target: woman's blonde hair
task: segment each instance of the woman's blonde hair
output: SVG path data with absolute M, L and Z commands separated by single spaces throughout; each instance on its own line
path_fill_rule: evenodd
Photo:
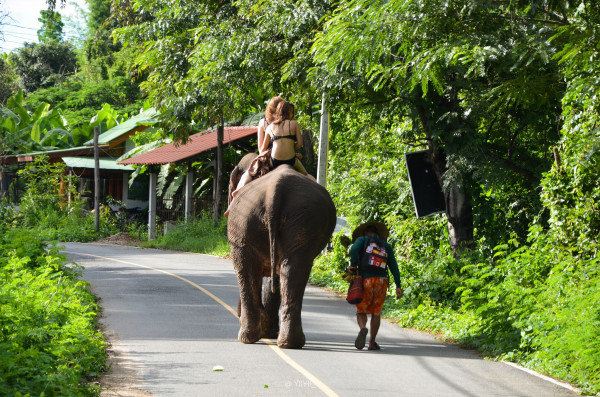
M 285 120 L 291 120 L 294 115 L 294 106 L 290 103 L 286 101 L 280 96 L 274 96 L 269 102 L 266 108 L 265 113 L 265 119 L 267 122 L 267 124 L 278 124 Z

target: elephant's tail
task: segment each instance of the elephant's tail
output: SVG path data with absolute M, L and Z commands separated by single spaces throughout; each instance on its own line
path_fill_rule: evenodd
M 276 276 L 276 267 L 277 263 L 276 252 L 276 245 L 274 229 L 273 225 L 271 220 L 271 224 L 269 226 L 269 234 L 270 252 L 271 278 L 270 283 L 271 281 L 271 292 L 274 293 L 276 292 L 276 289 L 274 281 Z
M 278 256 L 278 249 L 277 238 L 279 231 L 278 223 L 280 218 L 272 215 L 267 218 L 267 226 L 269 239 L 271 274 L 271 292 L 276 293 L 276 287 L 274 281 L 277 274 L 277 267 L 279 259 Z M 274 193 L 271 197 L 272 214 L 280 214 L 279 210 L 281 205 L 281 193 L 276 189 L 274 189 Z

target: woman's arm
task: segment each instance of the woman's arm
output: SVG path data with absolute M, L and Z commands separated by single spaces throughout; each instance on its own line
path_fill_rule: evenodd
M 271 138 L 269 134 L 265 131 L 264 133 L 264 137 L 262 145 L 259 150 L 260 155 L 261 154 L 268 150 L 271 142 Z
M 265 138 L 265 120 L 263 117 L 259 122 L 258 126 L 257 139 L 257 145 L 260 155 L 263 151 L 262 146 L 263 146 L 263 142 Z
M 300 127 L 296 121 L 294 121 L 293 124 L 295 131 L 296 136 L 295 149 L 299 149 L 303 147 L 303 139 Z

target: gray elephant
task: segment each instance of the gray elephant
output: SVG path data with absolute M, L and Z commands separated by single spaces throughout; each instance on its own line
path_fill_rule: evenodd
M 232 257 L 240 289 L 240 305 L 238 309 L 240 320 L 239 340 L 244 343 L 254 343 L 262 337 L 277 338 L 277 344 L 284 348 L 301 348 L 306 343 L 301 321 L 301 311 L 304 292 L 315 257 L 323 250 L 332 235 L 336 219 L 336 210 L 327 190 L 308 177 L 302 175 L 287 165 L 283 165 L 241 188 L 230 205 L 228 220 L 228 238 Z M 246 157 L 230 176 L 230 188 L 236 186 L 243 168 L 247 167 L 249 161 Z

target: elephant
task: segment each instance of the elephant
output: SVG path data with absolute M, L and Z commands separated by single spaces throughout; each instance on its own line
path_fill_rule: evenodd
M 305 336 L 302 329 L 301 312 L 304 293 L 314 259 L 325 248 L 334 230 L 336 219 L 336 210 L 328 191 L 312 179 L 299 173 L 287 165 L 283 165 L 242 187 L 230 203 L 227 230 L 230 252 L 240 289 L 240 303 L 238 309 L 240 324 L 238 338 L 241 343 L 253 343 L 262 338 L 277 338 L 277 345 L 283 348 L 302 348 L 305 343 Z M 230 179 L 230 198 L 231 187 L 235 188 L 241 174 L 240 170 L 248 166 L 246 157 L 232 173 Z

